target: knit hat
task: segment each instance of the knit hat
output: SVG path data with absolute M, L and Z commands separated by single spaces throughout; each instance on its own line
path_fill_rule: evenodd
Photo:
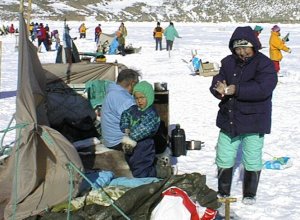
M 280 31 L 280 27 L 278 25 L 274 25 L 271 30 L 274 32 L 279 32 Z
M 135 92 L 138 92 L 143 93 L 147 100 L 147 104 L 145 108 L 141 110 L 146 110 L 149 106 L 153 104 L 154 100 L 154 91 L 152 85 L 146 81 L 142 81 L 138 83 L 134 86 L 133 93 L 134 96 Z
M 253 47 L 252 43 L 249 42 L 249 41 L 242 39 L 240 40 L 235 40 L 233 43 L 233 48 L 242 47 Z
M 259 32 L 260 32 L 264 29 L 260 26 L 256 25 L 254 29 L 254 31 Z

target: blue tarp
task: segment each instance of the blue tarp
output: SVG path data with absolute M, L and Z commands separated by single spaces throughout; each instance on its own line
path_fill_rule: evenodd
M 116 54 L 117 49 L 119 44 L 117 38 L 115 37 L 111 43 L 109 48 L 109 52 L 107 53 L 112 54 Z

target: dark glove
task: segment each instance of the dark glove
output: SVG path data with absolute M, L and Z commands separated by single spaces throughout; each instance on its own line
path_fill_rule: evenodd
M 127 135 L 125 135 L 122 139 L 121 144 L 122 142 L 122 148 L 125 154 L 130 154 L 128 155 L 132 154 L 135 147 L 137 143 L 137 142 L 132 139 Z

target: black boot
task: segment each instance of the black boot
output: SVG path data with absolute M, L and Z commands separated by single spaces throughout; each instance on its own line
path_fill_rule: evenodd
M 228 197 L 230 196 L 230 192 L 232 180 L 233 168 L 219 168 L 218 171 L 218 192 L 219 196 L 224 197 Z
M 256 201 L 256 199 L 255 199 L 259 181 L 261 171 L 249 171 L 245 170 L 244 174 L 243 187 L 243 203 L 246 204 L 254 204 Z

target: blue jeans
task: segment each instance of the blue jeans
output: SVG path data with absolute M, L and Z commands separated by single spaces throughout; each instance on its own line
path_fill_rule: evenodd
M 158 45 L 159 47 L 159 49 L 162 50 L 162 38 L 155 38 L 156 44 L 156 50 L 158 50 Z
M 240 135 L 236 137 L 232 138 L 224 132 L 220 131 L 217 147 L 216 163 L 219 168 L 230 168 L 234 166 L 240 144 L 242 145 L 242 161 L 244 168 L 248 171 L 258 171 L 262 169 L 262 150 L 264 143 L 264 135 L 255 133 Z

